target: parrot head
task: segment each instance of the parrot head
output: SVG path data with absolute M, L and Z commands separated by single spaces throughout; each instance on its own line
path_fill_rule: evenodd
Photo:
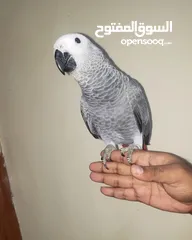
M 100 67 L 106 59 L 106 54 L 105 50 L 100 47 L 96 42 L 88 36 L 84 34 L 80 33 L 69 33 L 58 38 L 55 43 L 54 46 L 54 55 L 56 64 L 61 73 L 65 75 L 66 72 L 69 75 L 77 75 L 83 72 L 84 74 L 94 70 L 95 69 Z

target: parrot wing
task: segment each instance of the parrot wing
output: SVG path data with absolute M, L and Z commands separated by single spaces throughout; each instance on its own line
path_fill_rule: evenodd
M 143 106 L 138 105 L 142 103 L 141 101 L 139 104 L 135 106 L 133 111 L 138 127 L 140 131 L 143 135 L 143 142 L 145 145 L 149 145 L 150 143 L 151 136 L 152 130 L 152 125 L 150 119 L 151 118 L 146 119 L 146 120 L 142 118 L 143 114 L 147 114 L 145 113 L 144 113 L 142 108 Z
M 82 98 L 81 100 L 80 109 L 82 117 L 85 123 L 87 128 L 92 135 L 95 139 L 101 139 L 100 135 L 98 134 L 97 129 L 96 129 L 90 116 L 88 111 L 88 107 L 84 100 Z
M 137 85 L 135 89 L 137 89 L 135 92 L 135 96 L 131 103 L 133 111 L 138 127 L 140 131 L 143 135 L 143 143 L 146 145 L 150 145 L 150 143 L 152 132 L 152 118 L 150 106 L 144 89 L 139 83 L 136 83 L 136 86 Z

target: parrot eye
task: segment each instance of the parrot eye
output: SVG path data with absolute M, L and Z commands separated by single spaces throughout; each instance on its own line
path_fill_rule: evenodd
M 75 38 L 75 42 L 77 43 L 81 43 L 81 40 L 79 38 Z

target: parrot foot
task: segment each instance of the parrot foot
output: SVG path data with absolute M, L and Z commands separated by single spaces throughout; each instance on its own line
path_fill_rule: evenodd
M 132 164 L 132 160 L 131 157 L 132 159 L 132 154 L 135 149 L 142 149 L 140 145 L 135 144 L 131 144 L 127 147 L 122 147 L 120 148 L 121 154 L 124 158 L 125 154 L 125 152 L 128 152 L 127 156 L 127 160 L 129 164 Z
M 110 159 L 112 151 L 117 150 L 117 148 L 110 144 L 108 145 L 107 145 L 105 149 L 103 151 L 103 156 L 101 157 L 101 161 L 102 160 L 104 165 L 107 170 L 108 168 L 106 164 L 106 163 L 112 160 L 110 160 Z

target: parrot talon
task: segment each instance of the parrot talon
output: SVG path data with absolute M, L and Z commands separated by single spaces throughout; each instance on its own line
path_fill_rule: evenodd
M 105 149 L 103 150 L 104 152 L 102 157 L 101 158 L 101 159 L 103 162 L 104 167 L 107 169 L 109 168 L 107 166 L 106 163 L 112 160 L 110 159 L 112 151 L 116 150 L 116 146 L 115 148 L 114 146 L 110 144 L 111 145 L 107 145 Z
M 124 147 L 123 149 L 123 147 L 120 149 L 122 157 L 124 155 L 125 157 L 125 154 L 123 153 L 127 152 L 127 160 L 129 164 L 132 164 L 132 155 L 134 150 L 137 149 L 141 149 L 141 146 L 139 145 L 134 144 L 130 144 L 128 147 Z
M 109 169 L 107 166 L 107 162 L 106 162 L 102 164 L 104 165 L 104 166 L 108 171 Z

